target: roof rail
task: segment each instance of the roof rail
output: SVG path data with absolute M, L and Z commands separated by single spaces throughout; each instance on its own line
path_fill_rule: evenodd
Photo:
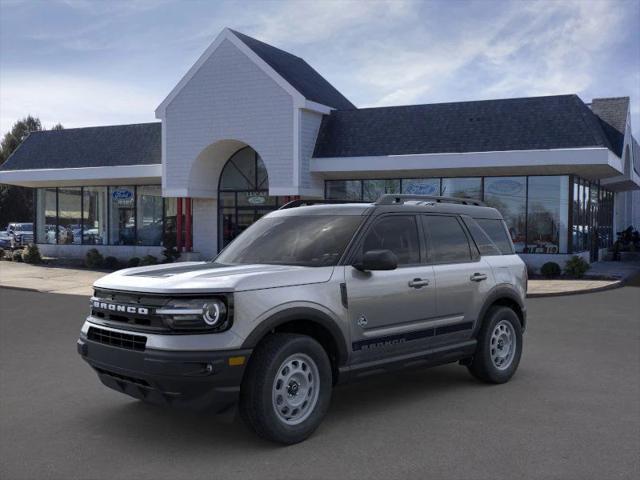
M 337 204 L 360 203 L 370 203 L 372 202 L 367 202 L 352 200 L 341 200 L 319 199 L 307 199 L 309 200 L 298 199 L 289 202 L 281 206 L 278 210 L 294 208 L 304 206 L 318 205 L 325 204 Z
M 377 205 L 385 205 L 402 204 L 408 201 L 416 201 L 440 203 L 449 203 L 465 205 L 481 206 L 485 206 L 484 202 L 474 199 L 453 197 L 421 195 L 403 194 L 384 194 L 374 203 Z

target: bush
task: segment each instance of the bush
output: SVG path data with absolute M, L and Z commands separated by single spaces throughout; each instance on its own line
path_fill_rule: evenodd
M 13 252 L 11 257 L 12 261 L 17 262 L 23 262 L 22 253 L 22 251 L 21 250 L 17 250 Z
M 565 269 L 565 273 L 570 276 L 577 278 L 582 278 L 590 267 L 589 263 L 580 256 L 574 256 L 566 262 Z
M 555 262 L 546 262 L 541 268 L 541 274 L 548 278 L 558 277 L 561 273 L 561 267 Z
M 42 258 L 38 248 L 36 244 L 27 245 L 22 253 L 22 259 L 25 263 L 34 264 L 38 264 L 42 263 Z
M 109 256 L 104 259 L 103 263 L 103 267 L 106 269 L 111 270 L 117 270 L 119 267 L 119 262 L 117 258 L 112 256 Z
M 129 259 L 127 263 L 127 268 L 130 268 L 139 266 L 141 261 L 139 257 L 133 257 Z
M 97 249 L 93 248 L 88 250 L 86 254 L 85 260 L 85 264 L 87 268 L 102 268 L 104 260 L 100 252 Z
M 146 255 L 141 259 L 140 264 L 142 266 L 155 265 L 159 262 L 158 261 L 156 257 L 152 255 Z

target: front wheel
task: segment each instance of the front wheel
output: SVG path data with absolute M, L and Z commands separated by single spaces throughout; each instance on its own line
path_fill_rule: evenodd
M 285 444 L 297 443 L 309 437 L 321 422 L 329 407 L 332 385 L 332 373 L 330 361 L 322 346 L 316 340 L 304 335 L 284 333 L 269 336 L 260 343 L 253 354 L 241 387 L 240 402 L 240 413 L 245 422 L 260 436 L 269 440 Z
M 513 376 L 518 367 L 522 352 L 523 343 L 521 326 L 518 315 L 510 308 L 500 306 L 492 308 L 488 311 L 479 333 L 477 350 L 468 368 L 471 374 L 478 379 L 490 383 L 505 383 Z

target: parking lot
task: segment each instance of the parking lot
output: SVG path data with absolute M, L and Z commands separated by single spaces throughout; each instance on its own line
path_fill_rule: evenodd
M 231 422 L 212 416 L 149 406 L 104 388 L 76 352 L 75 341 L 87 307 L 87 297 L 0 289 L 0 478 L 5 479 L 90 479 L 263 478 L 286 479 L 405 478 L 506 479 L 536 478 L 589 479 L 638 478 L 640 471 L 640 281 L 624 288 L 592 294 L 529 300 L 529 323 L 520 370 L 509 384 L 491 387 L 474 381 L 462 366 L 454 365 L 373 378 L 336 389 L 327 419 L 307 442 L 289 447 L 276 446 L 256 438 L 237 420 Z

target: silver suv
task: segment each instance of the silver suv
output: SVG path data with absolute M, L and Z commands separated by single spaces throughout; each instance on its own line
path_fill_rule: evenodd
M 254 223 L 211 262 L 194 262 L 120 270 L 97 281 L 88 316 L 78 341 L 78 351 L 106 386 L 148 402 L 211 408 L 220 413 L 239 402 L 241 417 L 262 437 L 289 445 L 304 440 L 316 429 L 329 408 L 332 386 L 374 373 L 417 366 L 461 362 L 478 380 L 502 384 L 511 378 L 519 365 L 526 322 L 525 298 L 527 277 L 525 265 L 515 253 L 505 224 L 498 210 L 464 199 L 386 194 L 373 204 L 322 204 L 294 201 Z

